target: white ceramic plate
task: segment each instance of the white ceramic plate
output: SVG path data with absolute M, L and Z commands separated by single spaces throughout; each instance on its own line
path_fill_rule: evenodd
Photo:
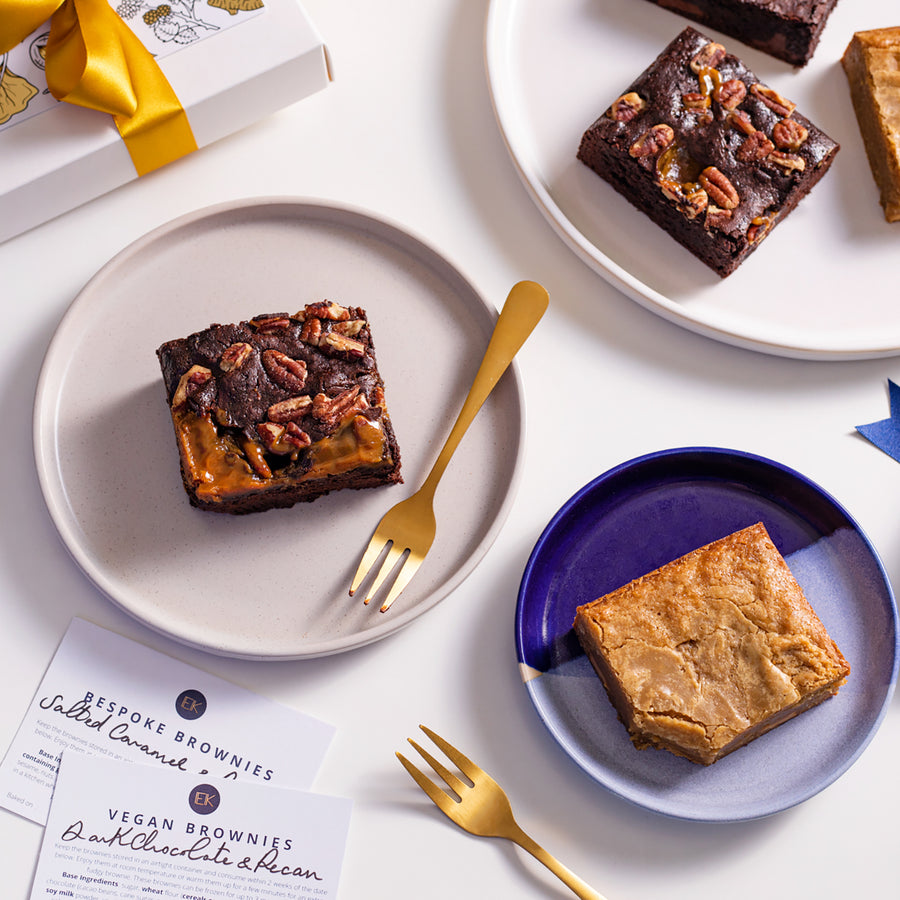
M 34 425 L 36 463 L 46 502 L 63 541 L 85 573 L 111 599 L 147 625 L 185 643 L 224 655 L 261 659 L 303 658 L 345 651 L 385 637 L 413 621 L 456 588 L 484 556 L 505 521 L 518 479 L 524 432 L 524 403 L 517 367 L 508 370 L 464 438 L 439 487 L 436 502 L 439 533 L 425 564 L 387 614 L 348 596 L 349 582 L 373 530 L 385 510 L 419 486 L 456 418 L 498 316 L 455 267 L 425 243 L 392 224 L 352 208 L 286 199 L 257 199 L 205 209 L 157 229 L 121 252 L 93 277 L 68 310 L 50 345 L 38 384 Z M 180 479 L 176 446 L 155 351 L 162 342 L 201 330 L 211 323 L 242 320 L 264 312 L 292 311 L 323 297 L 368 310 L 389 407 L 402 452 L 405 484 L 381 489 L 339 492 L 293 508 L 239 517 L 200 512 L 190 507 Z
M 672 322 L 724 342 L 784 356 L 820 359 L 862 359 L 900 353 L 900 321 L 893 292 L 884 289 L 900 272 L 900 227 L 886 224 L 864 152 L 840 59 L 854 31 L 889 24 L 895 11 L 890 0 L 837 4 L 811 63 L 798 70 L 731 39 L 709 31 L 745 61 L 759 78 L 796 102 L 800 110 L 842 145 L 832 168 L 814 190 L 733 275 L 721 280 L 575 158 L 581 134 L 690 21 L 642 0 L 491 0 L 486 23 L 485 54 L 489 85 L 499 126 L 517 169 L 531 196 L 561 238 L 579 257 L 632 299 Z

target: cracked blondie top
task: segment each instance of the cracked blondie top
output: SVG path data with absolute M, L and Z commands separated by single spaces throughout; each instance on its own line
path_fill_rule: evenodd
M 698 549 L 576 610 L 574 630 L 637 748 L 658 747 L 706 766 L 796 715 L 834 695 L 849 675 L 850 667 L 814 611 L 761 522 Z
M 192 505 L 205 510 L 237 514 L 290 506 L 342 488 L 364 488 L 400 482 L 400 453 L 385 402 L 384 385 L 377 367 L 369 322 L 364 309 L 323 301 L 309 304 L 297 313 L 264 314 L 236 324 L 215 324 L 187 337 L 167 342 L 157 350 L 178 446 L 183 483 Z
M 855 33 L 841 60 L 848 80 L 852 101 L 872 172 L 880 192 L 880 198 L 886 222 L 900 221 L 900 27 L 890 27 Z

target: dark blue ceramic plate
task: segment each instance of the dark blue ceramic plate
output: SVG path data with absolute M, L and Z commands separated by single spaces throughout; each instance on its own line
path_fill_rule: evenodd
M 670 816 L 706 822 L 742 821 L 773 814 L 806 800 L 837 779 L 858 758 L 882 721 L 897 678 L 900 632 L 893 592 L 876 552 L 849 514 L 828 494 L 801 474 L 764 458 L 740 452 L 711 448 L 682 448 L 650 454 L 614 468 L 577 492 L 549 523 L 532 552 L 521 583 L 516 614 L 517 651 L 523 681 L 544 724 L 571 758 L 605 788 L 633 803 Z M 763 522 L 825 626 L 851 664 L 851 676 L 838 695 L 706 768 L 661 750 L 635 750 L 571 629 L 575 608 L 687 552 L 757 521 Z

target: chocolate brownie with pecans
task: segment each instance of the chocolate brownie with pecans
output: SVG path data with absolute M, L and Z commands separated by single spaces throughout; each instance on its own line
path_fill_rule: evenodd
M 682 15 L 704 26 L 718 31 L 770 55 L 799 67 L 805 65 L 813 55 L 829 17 L 838 0 L 648 0 L 654 4 Z
M 385 402 L 384 385 L 378 370 L 368 318 L 364 309 L 325 301 L 308 304 L 296 314 L 264 314 L 236 324 L 215 324 L 190 336 L 166 342 L 157 350 L 179 451 L 182 479 L 191 504 L 204 510 L 235 514 L 255 512 L 311 500 L 336 489 L 373 487 L 402 481 L 400 452 Z
M 723 46 L 690 27 L 684 29 L 640 76 L 620 94 L 583 135 L 576 156 L 720 276 L 731 274 L 826 173 L 840 146 L 795 109 L 797 105 L 760 80 Z

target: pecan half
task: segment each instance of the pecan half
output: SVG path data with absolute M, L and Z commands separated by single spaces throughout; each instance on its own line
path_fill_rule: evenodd
M 318 347 L 322 333 L 322 320 L 316 317 L 312 317 L 305 320 L 300 333 L 300 339 L 305 342 Z
M 743 110 L 734 110 L 729 113 L 728 120 L 729 124 L 736 130 L 748 135 L 753 134 L 756 130 L 748 113 Z
M 261 334 L 267 334 L 286 329 L 291 326 L 291 318 L 286 314 L 267 314 L 269 315 L 260 316 L 250 320 L 250 324 Z
M 285 431 L 281 441 L 290 445 L 298 449 L 302 449 L 311 445 L 311 437 L 305 432 L 294 422 L 288 422 L 285 426 Z
M 267 411 L 267 418 L 272 421 L 281 424 L 291 421 L 298 421 L 311 412 L 313 400 L 309 395 L 301 395 L 284 400 L 271 405 Z
M 285 425 L 266 421 L 257 425 L 257 431 L 263 444 L 269 452 L 279 455 L 286 455 L 295 453 L 299 449 L 303 449 L 311 444 L 311 439 L 295 422 L 289 422 Z
M 313 400 L 312 415 L 329 428 L 335 428 L 342 420 L 353 412 L 360 411 L 368 407 L 368 401 L 359 387 L 347 389 L 332 399 L 323 393 L 317 394 Z
M 801 157 L 795 154 L 775 150 L 769 155 L 768 159 L 788 174 L 795 171 L 800 172 L 804 171 L 805 167 L 805 160 Z
M 219 365 L 222 372 L 226 373 L 239 368 L 252 355 L 253 349 L 250 344 L 243 342 L 239 342 L 231 345 L 223 351 L 219 361 Z
M 635 92 L 628 92 L 615 100 L 607 112 L 608 117 L 615 121 L 623 123 L 627 123 L 633 119 L 645 108 L 646 104 L 644 100 Z
M 762 131 L 755 131 L 747 136 L 741 145 L 736 151 L 735 155 L 738 160 L 745 163 L 752 163 L 759 162 L 766 158 L 774 149 L 774 145 Z
M 173 410 L 181 407 L 205 385 L 212 379 L 212 371 L 204 366 L 194 365 L 185 372 L 181 377 L 174 393 L 171 403 Z
M 358 341 L 334 331 L 330 331 L 324 335 L 320 341 L 320 346 L 325 345 L 338 352 L 342 352 L 357 358 L 364 356 L 365 352 L 365 345 Z
M 736 109 L 745 98 L 747 91 L 745 83 L 739 79 L 730 79 L 723 82 L 713 89 L 713 99 L 721 105 L 725 109 L 730 111 Z
M 266 349 L 261 356 L 263 367 L 273 382 L 285 389 L 294 393 L 302 391 L 306 383 L 307 371 L 306 363 L 302 360 L 293 359 L 280 351 L 272 349 Z
M 329 300 L 325 300 L 309 304 L 307 304 L 303 311 L 305 318 L 313 317 L 333 321 L 346 321 L 351 317 L 348 309 Z
M 707 192 L 696 184 L 683 184 L 673 181 L 663 181 L 660 185 L 664 195 L 675 203 L 687 219 L 694 219 L 707 208 L 709 198 Z
M 709 201 L 709 197 L 707 193 L 702 187 L 696 186 L 691 186 L 691 188 L 684 191 L 683 195 L 684 199 L 681 208 L 683 212 L 688 219 L 693 219 L 706 210 Z
M 808 138 L 808 129 L 796 120 L 792 118 L 783 118 L 773 126 L 772 137 L 774 143 L 780 150 L 797 151 Z
M 685 108 L 692 111 L 702 111 L 708 109 L 711 104 L 710 98 L 708 94 L 697 92 L 689 92 L 682 95 L 682 102 Z
M 701 172 L 698 181 L 708 194 L 711 201 L 716 205 L 724 209 L 730 210 L 736 208 L 740 200 L 739 194 L 727 176 L 714 166 L 709 166 Z
M 751 93 L 759 99 L 770 109 L 774 112 L 784 117 L 789 117 L 796 107 L 792 101 L 788 100 L 774 90 L 760 83 L 754 83 L 750 89 Z
M 702 69 L 707 68 L 717 68 L 725 57 L 727 52 L 724 46 L 716 42 L 709 42 L 702 47 L 693 58 L 690 63 L 690 67 L 692 71 L 699 74 Z
M 629 155 L 635 158 L 641 158 L 656 155 L 670 145 L 674 140 L 674 131 L 668 124 L 660 123 L 653 126 L 642 134 L 634 143 L 629 150 Z
M 292 448 L 288 445 L 283 443 L 282 439 L 285 433 L 285 426 L 271 422 L 266 421 L 257 425 L 256 429 L 259 436 L 266 449 L 274 453 L 282 455 L 292 452 Z
M 356 337 L 360 332 L 366 323 L 361 319 L 355 319 L 346 321 L 336 322 L 332 327 L 331 331 L 348 337 Z

